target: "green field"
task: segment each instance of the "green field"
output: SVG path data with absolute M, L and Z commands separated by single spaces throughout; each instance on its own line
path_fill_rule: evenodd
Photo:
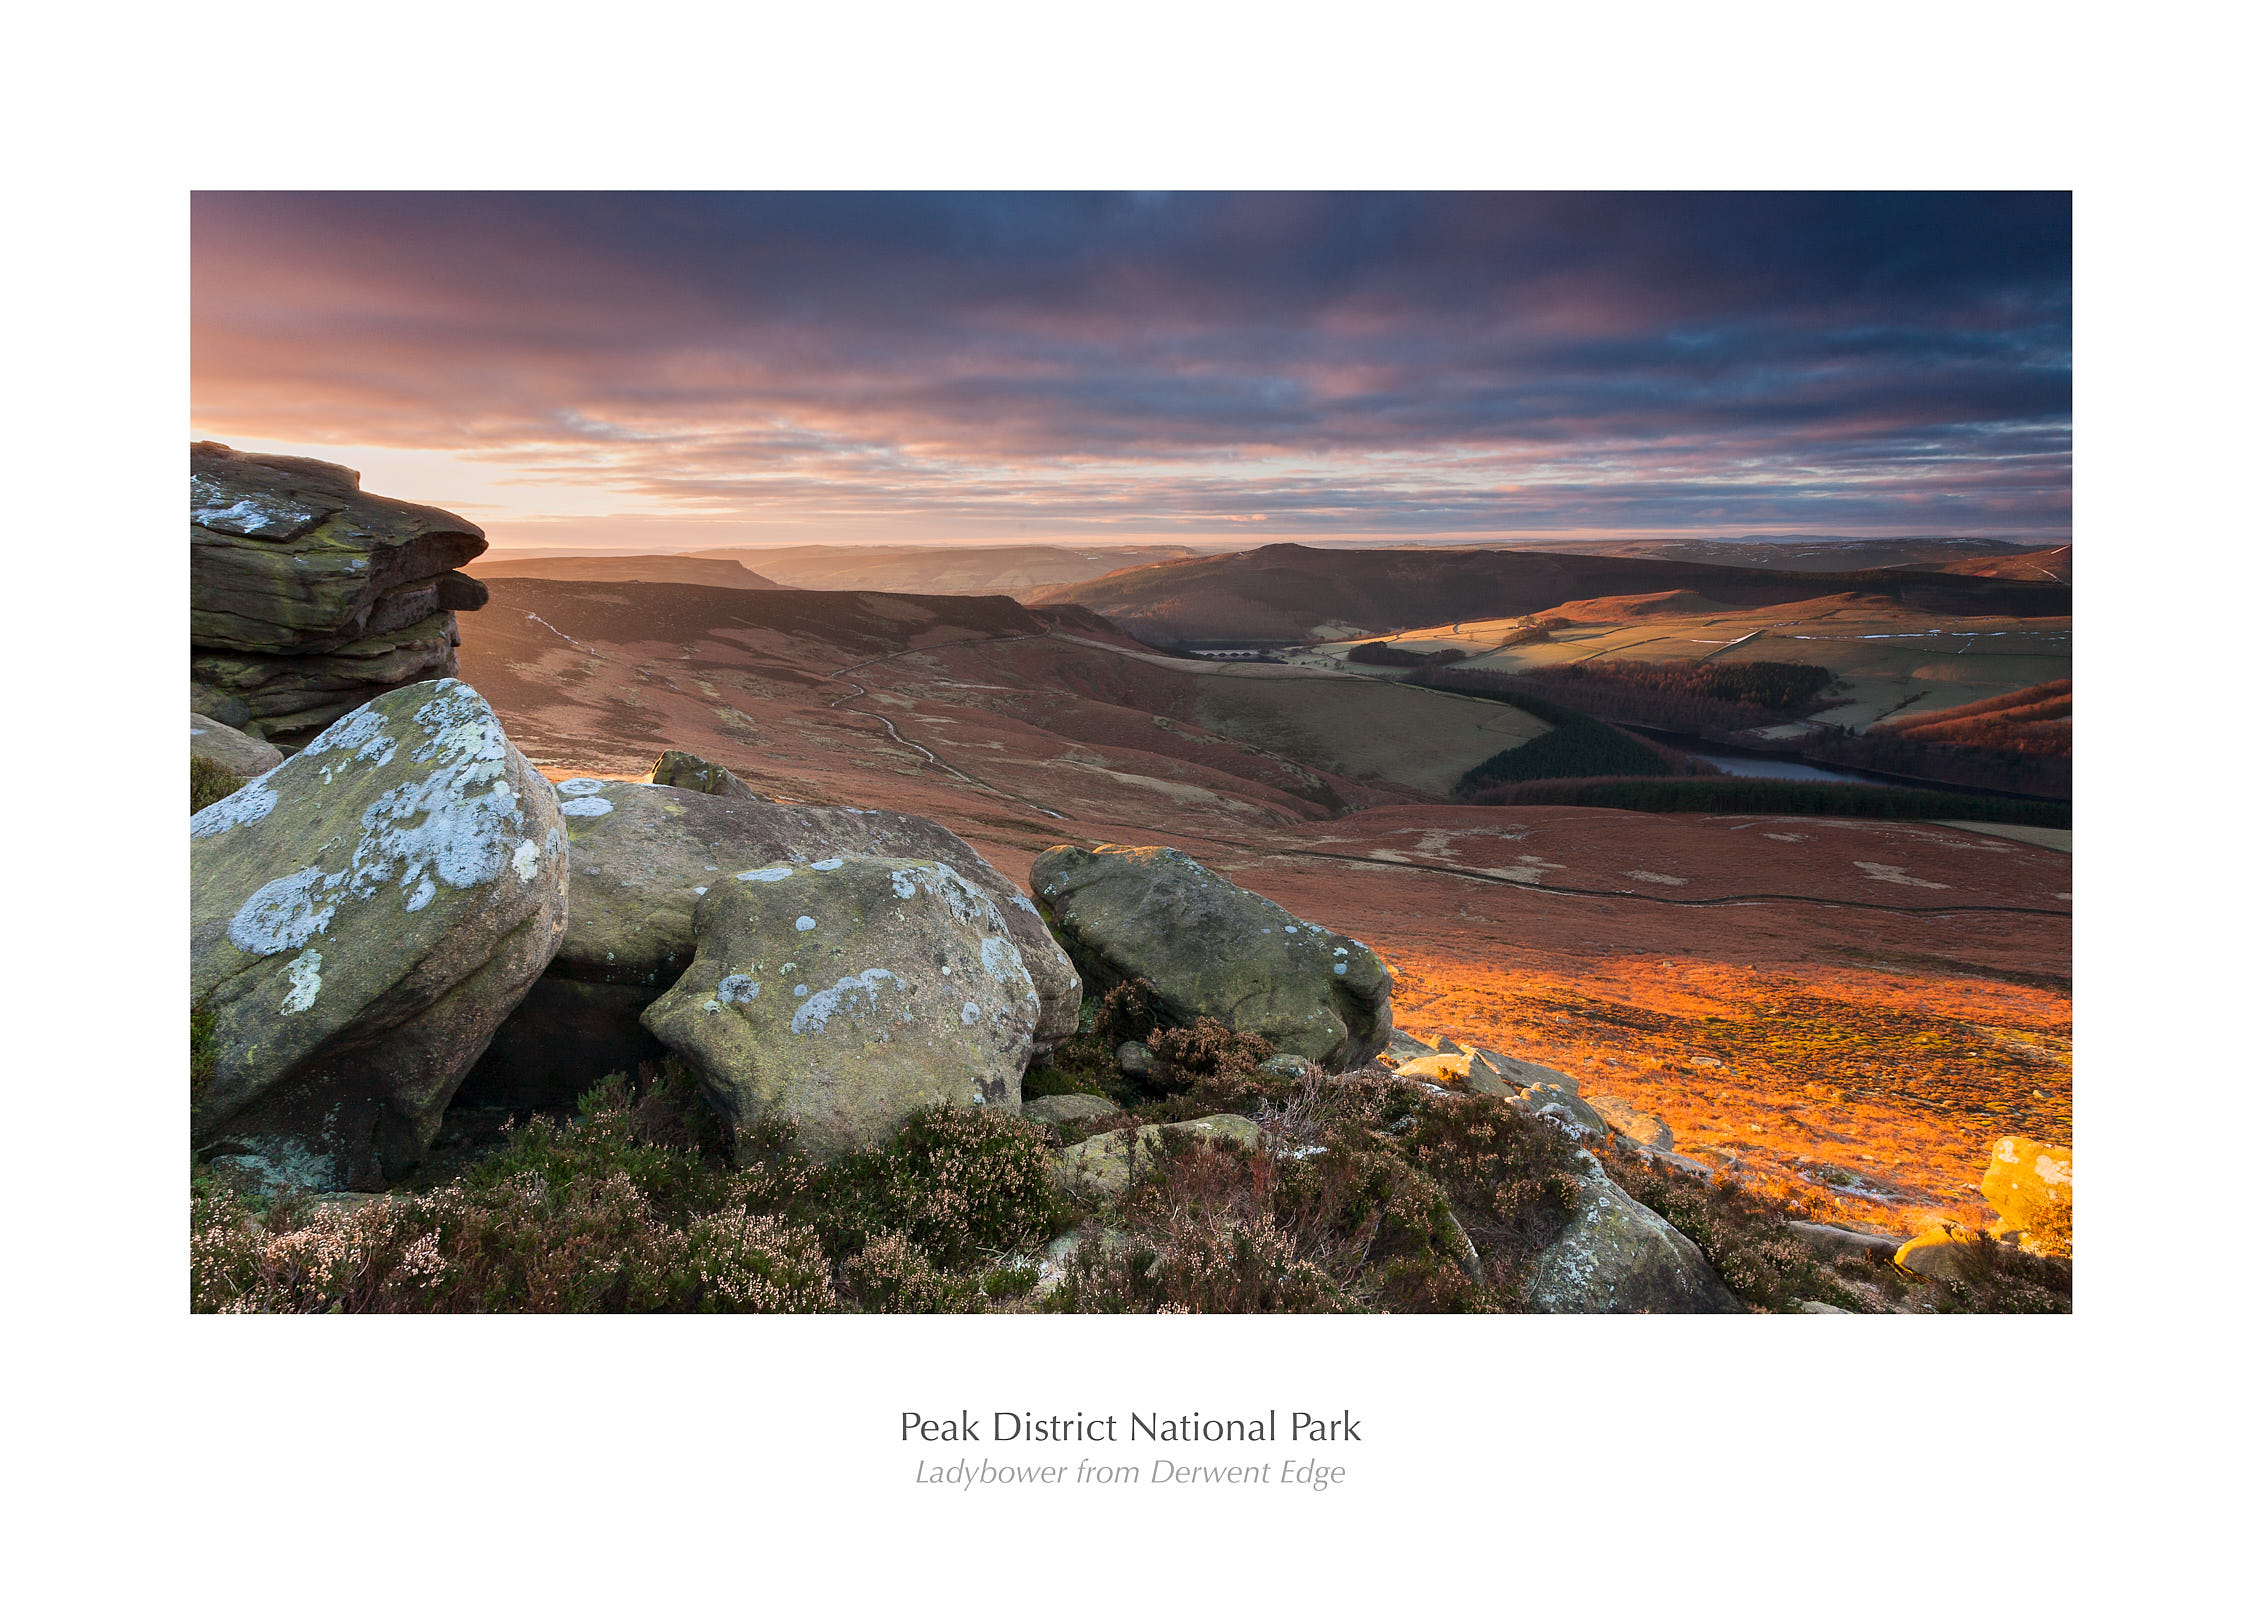
M 1317 768 L 1361 780 L 1399 782 L 1431 795 L 1446 797 L 1470 767 L 1550 730 L 1547 723 L 1518 708 L 1351 675 L 1288 674 L 1275 667 L 1271 676 L 1243 675 L 1230 669 L 1201 675 L 1198 690 L 1199 721 L 1212 731 Z
M 1694 608 L 1678 597 L 1636 597 L 1560 608 L 1572 618 L 1545 640 L 1501 646 L 1532 618 L 1495 618 L 1383 637 L 1395 648 L 1417 652 L 1457 649 L 1470 652 L 1453 670 L 1519 672 L 1580 662 L 1765 659 L 1825 666 L 1841 681 L 1830 693 L 1851 703 L 1820 713 L 1815 720 L 1859 728 L 1897 710 L 1942 710 L 2071 675 L 2071 620 L 1952 617 L 1911 611 L 1874 597 L 1839 596 L 1742 613 Z M 1354 640 L 1299 649 L 1290 659 L 1306 666 L 1376 677 L 1398 677 L 1404 669 L 1360 666 L 1344 660 Z

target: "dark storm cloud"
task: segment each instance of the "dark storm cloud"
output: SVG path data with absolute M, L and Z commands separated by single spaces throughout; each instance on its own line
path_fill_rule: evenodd
M 759 515 L 767 508 L 933 518 L 1002 513 L 1062 524 L 1263 516 L 1275 531 L 1486 532 L 1609 527 L 2064 533 L 2069 503 L 2069 204 L 2059 195 L 228 195 L 198 196 L 193 214 L 197 422 L 212 433 L 445 449 L 517 466 L 531 477 L 624 485 L 687 511 Z

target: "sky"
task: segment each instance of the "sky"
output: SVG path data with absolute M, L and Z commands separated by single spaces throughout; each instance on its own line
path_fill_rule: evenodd
M 1656 194 L 204 193 L 192 200 L 192 436 L 357 466 L 371 492 L 444 505 L 486 526 L 499 546 L 680 549 L 813 542 L 1442 542 L 1553 537 L 1962 536 L 2065 540 L 2071 519 L 2070 203 L 2065 193 Z

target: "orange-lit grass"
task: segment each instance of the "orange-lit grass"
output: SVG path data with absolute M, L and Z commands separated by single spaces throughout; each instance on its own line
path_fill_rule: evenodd
M 1601 960 L 1575 971 L 1504 968 L 1429 951 L 1385 950 L 1398 975 L 1393 1002 L 1401 1027 L 1495 1047 L 1575 1074 L 1587 1092 L 1621 1095 L 1669 1122 L 1678 1151 L 1736 1172 L 1749 1188 L 1798 1202 L 1819 1217 L 1904 1232 L 1942 1216 L 1978 1225 L 1992 1216 L 1976 1189 L 1994 1139 L 2011 1133 L 2062 1144 L 2072 1139 L 2068 1001 L 2062 996 L 1970 976 L 1915 976 L 1818 965 L 1792 975 L 1696 961 Z

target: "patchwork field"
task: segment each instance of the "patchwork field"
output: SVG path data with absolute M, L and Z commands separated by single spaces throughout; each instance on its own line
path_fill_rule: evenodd
M 1850 595 L 1747 610 L 1721 610 L 1685 590 L 1581 602 L 1534 617 L 1496 618 L 1383 636 L 1395 648 L 1425 654 L 1452 649 L 1469 652 L 1458 666 L 1503 673 L 1610 660 L 1678 662 L 1759 659 L 1825 666 L 1844 682 L 1832 695 L 1849 697 L 1849 704 L 1820 713 L 1814 720 L 1858 729 L 1897 711 L 1946 709 L 2071 675 L 2071 619 L 1948 616 L 1911 610 L 1883 597 Z M 1299 664 L 1390 678 L 1401 669 L 1363 666 L 1346 658 L 1359 639 L 1308 646 L 1287 657 Z M 1511 641 L 1538 621 L 1558 623 L 1546 640 Z

